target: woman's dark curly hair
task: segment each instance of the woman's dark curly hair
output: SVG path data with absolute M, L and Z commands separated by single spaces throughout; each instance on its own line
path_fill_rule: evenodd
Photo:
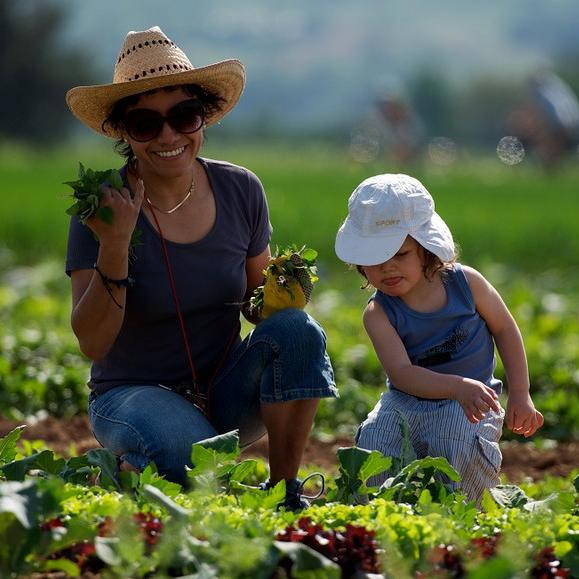
M 217 94 L 209 91 L 198 85 L 194 84 L 188 84 L 184 85 L 174 85 L 129 96 L 119 100 L 114 105 L 110 113 L 103 123 L 101 128 L 106 132 L 108 128 L 116 132 L 122 130 L 124 117 L 127 109 L 137 103 L 142 94 L 152 94 L 160 90 L 170 92 L 181 88 L 188 96 L 199 99 L 202 103 L 205 117 L 210 116 L 220 110 L 223 103 L 224 99 Z M 122 156 L 129 162 L 134 160 L 134 154 L 130 145 L 122 139 L 118 139 L 114 145 L 114 150 Z
M 443 261 L 433 253 L 419 244 L 418 244 L 423 256 L 423 266 L 422 268 L 424 276 L 429 280 L 433 279 L 436 273 L 440 271 L 443 275 L 448 271 L 457 260 L 459 249 L 455 243 L 455 255 L 450 261 Z M 356 264 L 357 271 L 366 279 L 366 283 L 360 289 L 366 289 L 370 285 L 363 270 L 362 266 Z

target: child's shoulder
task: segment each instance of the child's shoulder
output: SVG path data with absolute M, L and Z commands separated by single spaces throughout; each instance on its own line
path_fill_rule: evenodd
M 456 263 L 454 266 L 454 271 L 460 273 L 461 271 L 466 278 L 470 285 L 475 284 L 479 284 L 482 282 L 486 282 L 486 278 L 476 269 L 471 266 L 460 263 Z
M 491 294 L 495 294 L 496 292 L 491 284 L 482 273 L 473 267 L 461 264 L 461 268 L 464 276 L 467 282 L 474 300 L 475 304 L 479 304 L 482 299 L 486 299 Z

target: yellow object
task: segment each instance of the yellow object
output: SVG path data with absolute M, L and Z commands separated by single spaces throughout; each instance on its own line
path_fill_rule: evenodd
M 262 317 L 266 318 L 278 311 L 288 308 L 296 308 L 303 309 L 306 304 L 306 298 L 303 290 L 297 278 L 272 275 L 268 273 L 264 286 L 264 291 Z

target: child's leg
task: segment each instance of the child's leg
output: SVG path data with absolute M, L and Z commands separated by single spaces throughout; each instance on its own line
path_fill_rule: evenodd
M 499 477 L 502 455 L 498 444 L 502 431 L 504 409 L 499 413 L 490 411 L 480 423 L 474 424 L 467 420 L 461 407 L 456 401 L 444 400 L 442 401 L 428 401 L 429 412 L 423 421 L 423 434 L 430 456 L 444 456 L 461 476 L 461 482 L 457 484 L 453 483 L 452 487 L 457 488 L 461 487 L 469 499 L 480 502 L 484 489 L 496 486 L 500 482 Z
M 386 456 L 400 457 L 402 445 L 401 420 L 400 414 L 405 414 L 410 430 L 410 441 L 415 449 L 418 438 L 419 428 L 416 411 L 419 407 L 419 399 L 396 390 L 389 390 L 383 394 L 378 403 L 358 429 L 355 440 L 358 447 L 369 450 L 377 450 Z M 379 486 L 390 476 L 386 471 L 368 479 L 368 485 L 373 486 Z

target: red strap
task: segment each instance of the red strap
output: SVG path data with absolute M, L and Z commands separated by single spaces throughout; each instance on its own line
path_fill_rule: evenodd
M 195 392 L 198 393 L 198 388 L 196 371 L 191 352 L 185 326 L 180 307 L 174 278 L 172 269 L 165 240 L 155 212 L 149 200 L 147 199 L 148 204 L 160 236 L 165 261 L 168 273 L 172 293 L 176 308 L 177 315 L 186 352 L 188 361 L 191 371 Z
M 198 384 L 196 371 L 192 356 L 184 322 L 181 311 L 172 268 L 165 239 L 155 212 L 149 200 L 147 199 L 148 204 L 160 236 L 166 266 L 168 273 L 170 284 L 179 323 L 188 361 L 191 371 L 193 381 L 194 393 L 194 400 L 198 401 L 198 407 L 203 411 L 206 416 L 210 416 L 210 399 L 209 394 L 215 378 L 222 367 L 228 355 L 235 338 L 238 334 L 240 330 L 240 321 L 235 325 L 226 345 L 223 355 L 218 363 L 210 380 L 205 394 L 202 393 Z

